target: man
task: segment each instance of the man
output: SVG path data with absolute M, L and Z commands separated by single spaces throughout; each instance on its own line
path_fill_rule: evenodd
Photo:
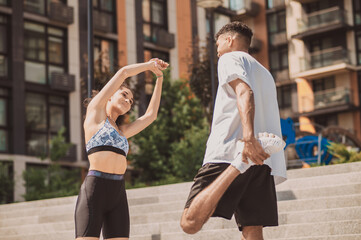
M 232 22 L 222 27 L 216 35 L 217 51 L 220 58 L 218 64 L 218 71 L 219 85 L 215 105 L 211 132 L 207 144 L 203 165 L 196 176 L 181 219 L 181 227 L 186 233 L 193 234 L 199 231 L 210 216 L 231 219 L 233 213 L 243 239 L 252 240 L 263 240 L 263 226 L 278 226 L 277 201 L 276 197 L 275 184 L 286 180 L 286 170 L 283 149 L 283 141 L 277 136 L 281 136 L 280 120 L 274 80 L 268 70 L 253 58 L 248 52 L 253 34 L 251 29 L 241 22 Z M 260 132 L 259 139 L 254 136 Z M 274 134 L 261 133 L 269 132 Z M 237 144 L 240 140 L 242 144 Z

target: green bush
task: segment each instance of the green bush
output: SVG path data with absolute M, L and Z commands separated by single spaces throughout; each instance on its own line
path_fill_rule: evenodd
M 81 178 L 80 169 L 71 169 L 62 167 L 57 161 L 65 156 L 71 144 L 66 142 L 64 137 L 65 127 L 59 130 L 57 135 L 51 140 L 49 157 L 51 161 L 51 165 L 28 166 L 26 171 L 23 172 L 23 179 L 25 180 L 26 192 L 24 196 L 26 201 L 67 196 L 76 195 L 79 191 Z M 43 155 L 40 159 L 45 160 Z
M 13 198 L 14 184 L 13 177 L 10 173 L 10 168 L 12 168 L 12 165 L 8 163 L 6 163 L 0 162 L 0 204 L 4 204 L 7 203 L 12 202 Z
M 328 147 L 328 152 L 332 154 L 335 158 L 336 156 L 336 161 L 333 161 L 333 163 L 341 163 L 354 162 L 361 161 L 361 152 L 358 152 L 350 148 L 343 144 L 337 143 L 330 143 L 330 144 Z
M 192 93 L 187 83 L 184 80 L 170 81 L 167 73 L 164 78 L 161 104 L 156 121 L 140 133 L 130 139 L 136 146 L 136 150 L 129 155 L 132 164 L 140 173 L 138 178 L 134 180 L 134 185 L 145 183 L 148 185 L 154 185 L 178 182 L 191 179 L 190 177 L 200 165 L 203 159 L 205 143 L 208 136 L 208 124 L 204 115 L 204 111 L 200 102 Z

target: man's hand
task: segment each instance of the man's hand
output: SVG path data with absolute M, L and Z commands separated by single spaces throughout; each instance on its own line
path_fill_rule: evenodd
M 248 158 L 257 165 L 263 165 L 263 163 L 266 159 L 270 157 L 270 155 L 265 152 L 258 140 L 253 136 L 248 139 L 243 140 L 244 142 L 244 147 L 242 155 L 242 161 L 248 164 Z

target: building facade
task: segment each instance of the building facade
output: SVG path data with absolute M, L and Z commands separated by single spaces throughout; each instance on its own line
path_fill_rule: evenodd
M 315 126 L 341 125 L 361 138 L 360 113 L 361 59 L 361 5 L 359 0 L 224 0 L 223 5 L 213 9 L 213 14 L 197 5 L 197 0 L 93 0 L 94 50 L 96 82 L 92 83 L 94 89 L 101 86 L 97 78 L 99 72 L 111 73 L 128 64 L 147 61 L 155 56 L 171 63 L 171 78 L 189 78 L 188 66 L 192 60 L 194 46 L 207 46 L 211 23 L 215 33 L 226 23 L 236 20 L 243 21 L 255 31 L 251 47 L 251 54 L 270 71 L 276 80 L 281 117 L 290 117 L 301 124 L 302 131 L 316 132 Z M 15 181 L 15 191 L 11 201 L 21 201 L 26 190 L 22 178 L 22 171 L 50 164 L 48 160 L 41 161 L 39 156 L 48 154 L 50 140 L 65 126 L 65 138 L 74 145 L 60 163 L 65 167 L 80 167 L 86 172 L 88 164 L 85 152 L 82 124 L 85 109 L 82 104 L 87 95 L 87 0 L 0 0 L 0 161 L 9 166 L 9 174 Z M 141 74 L 131 80 L 139 88 L 138 114 L 145 113 L 153 88 L 150 74 Z

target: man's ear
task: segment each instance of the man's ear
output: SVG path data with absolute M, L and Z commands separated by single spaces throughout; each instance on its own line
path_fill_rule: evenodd
M 227 43 L 228 47 L 231 47 L 233 45 L 234 41 L 233 37 L 231 36 L 227 36 Z

